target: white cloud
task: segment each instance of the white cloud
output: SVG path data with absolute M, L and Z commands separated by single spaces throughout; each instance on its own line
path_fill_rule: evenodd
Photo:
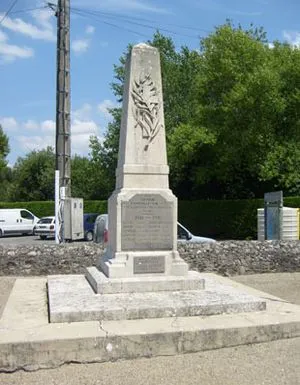
M 11 117 L 4 117 L 0 118 L 0 124 L 5 132 L 12 131 L 14 131 L 18 129 L 18 124 L 15 118 Z
M 29 37 L 33 39 L 38 39 L 48 41 L 56 41 L 56 36 L 53 25 L 50 18 L 53 16 L 53 12 L 45 9 L 43 10 L 39 10 L 32 12 L 32 17 L 37 25 L 27 22 L 20 18 L 16 18 L 6 17 L 0 26 L 9 30 Z M 8 63 L 20 58 L 29 58 L 35 55 L 32 48 L 10 44 L 8 42 L 8 36 L 0 29 L 0 63 Z M 4 15 L 2 12 L 0 18 Z
M 272 43 L 268 43 L 268 47 L 271 49 L 275 48 L 274 47 L 274 44 Z
M 103 114 L 106 119 L 110 119 L 111 118 L 111 114 L 109 113 L 108 109 L 116 107 L 117 105 L 113 102 L 110 100 L 106 99 L 99 104 L 98 104 L 97 108 L 99 112 Z
M 283 36 L 286 41 L 290 44 L 297 47 L 300 47 L 300 32 L 296 31 L 283 31 Z
M 74 119 L 83 120 L 89 120 L 91 119 L 92 107 L 90 104 L 86 103 L 84 103 L 79 109 L 72 111 L 72 115 Z
M 6 34 L 1 30 L 0 31 L 0 42 L 4 42 L 8 40 L 8 38 Z
M 22 131 L 26 130 L 30 132 L 31 131 L 39 131 L 47 134 L 55 134 L 56 123 L 52 120 L 46 120 L 39 122 L 35 120 L 30 119 L 20 125 L 16 122 L 15 118 L 3 118 L 9 121 L 7 122 L 11 122 L 11 126 L 15 127 L 15 129 L 19 128 L 23 130 Z
M 39 125 L 36 121 L 32 120 L 26 120 L 28 121 L 23 124 L 25 125 L 23 125 L 26 130 L 28 130 L 32 131 L 37 130 L 39 129 Z
M 28 58 L 33 56 L 34 55 L 34 51 L 30 48 L 26 47 L 22 47 L 15 45 L 10 44 L 6 41 L 8 41 L 8 37 L 1 29 L 0 31 L 0 63 L 6 63 L 11 62 L 18 58 Z
M 36 10 L 31 13 L 33 18 L 35 19 L 37 23 L 41 25 L 45 30 L 51 30 L 53 33 L 54 35 L 54 27 L 52 23 L 51 24 L 51 20 L 55 19 L 53 17 L 53 12 L 51 9 L 47 8 L 46 9 Z
M 86 52 L 89 46 L 90 42 L 88 39 L 76 39 L 78 40 L 73 40 L 71 44 L 71 48 L 76 54 L 80 54 Z
M 34 52 L 31 48 L 25 47 L 21 47 L 4 43 L 0 43 L 0 51 L 1 63 L 4 63 L 11 62 L 18 58 L 29 58 L 33 56 L 34 56 Z
M 17 32 L 30 37 L 33 39 L 37 39 L 49 41 L 56 41 L 56 36 L 54 30 L 52 26 L 46 17 L 42 15 L 37 18 L 38 22 L 42 27 L 42 28 L 18 18 L 13 19 L 7 16 L 2 23 L 2 26 L 12 31 Z
M 44 149 L 48 146 L 50 146 L 54 147 L 55 139 L 54 135 L 42 136 L 28 136 L 20 135 L 15 137 L 16 140 L 20 147 L 21 151 L 25 152 L 29 152 L 35 150 L 39 151 L 40 150 Z
M 86 34 L 90 34 L 90 35 L 94 33 L 95 31 L 95 27 L 91 25 L 88 25 L 86 28 L 85 32 Z
M 15 159 L 19 156 L 23 156 L 34 150 L 40 151 L 48 146 L 55 147 L 56 123 L 53 119 L 41 120 L 31 119 L 24 121 L 18 121 L 13 117 L 0 117 L 0 123 L 9 137 L 9 141 L 13 143 L 12 150 L 10 154 L 11 160 Z M 101 141 L 103 138 L 100 132 L 100 126 L 93 118 L 93 113 L 96 114 L 96 107 L 88 103 L 84 103 L 81 107 L 76 110 L 72 111 L 71 130 L 71 152 L 72 156 L 76 154 L 87 157 L 90 152 L 89 145 L 91 136 L 97 136 Z M 109 101 L 105 101 L 109 105 L 113 104 Z
M 93 135 L 97 135 L 98 129 L 97 125 L 93 120 L 85 121 L 75 119 L 72 121 L 71 128 L 71 134 L 75 136 L 85 134 Z
M 46 120 L 41 123 L 41 129 L 43 132 L 47 132 L 55 134 L 56 124 L 57 123 L 52 120 Z
M 72 137 L 71 146 L 71 152 L 72 156 L 76 154 L 82 156 L 86 156 L 88 155 L 90 151 L 89 147 L 90 139 L 90 134 L 80 134 Z
M 31 151 L 35 150 L 39 151 L 46 148 L 47 146 L 51 146 L 55 148 L 55 122 L 51 120 L 46 120 L 38 123 L 34 121 L 28 121 L 23 125 L 24 127 L 26 123 L 31 122 L 32 126 L 36 123 L 46 135 L 15 135 L 14 138 L 21 152 L 26 154 Z M 71 125 L 71 154 L 73 155 L 77 154 L 83 156 L 87 156 L 90 150 L 89 151 L 90 136 L 93 135 L 99 136 L 99 129 L 97 125 L 94 121 L 82 121 L 74 118 Z
M 89 147 L 90 141 L 90 136 L 98 136 L 100 130 L 96 123 L 92 120 L 88 121 L 82 121 L 77 119 L 73 119 L 71 127 L 71 135 L 72 133 L 71 144 L 72 148 L 71 151 L 72 155 L 77 154 L 83 156 L 87 156 L 90 151 Z

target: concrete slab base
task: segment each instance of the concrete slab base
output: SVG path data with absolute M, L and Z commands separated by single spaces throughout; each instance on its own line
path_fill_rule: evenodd
M 48 276 L 49 315 L 51 323 L 64 322 L 69 322 L 122 320 L 175 317 L 207 316 L 225 313 L 251 312 L 265 310 L 266 302 L 259 298 L 220 283 L 216 281 L 209 284 L 206 290 L 188 290 L 145 292 L 136 292 L 109 294 L 99 294 L 91 293 L 91 288 L 84 276 L 60 275 L 62 276 Z M 151 281 L 141 282 L 141 278 L 136 282 L 131 282 L 140 286 L 144 283 L 149 286 L 153 283 Z M 195 276 L 199 279 L 202 288 L 203 279 L 199 273 L 195 272 Z M 155 284 L 160 282 L 156 280 Z
M 214 315 L 207 317 L 198 316 L 190 317 L 174 317 L 138 320 L 96 321 L 65 323 L 52 323 L 48 322 L 46 279 L 40 278 L 23 278 L 17 279 L 0 320 L 0 371 L 12 371 L 20 369 L 35 370 L 42 368 L 53 368 L 66 363 L 75 362 L 80 363 L 103 362 L 113 360 L 178 354 L 275 340 L 300 336 L 300 306 L 290 304 L 283 300 L 212 274 L 201 274 L 206 282 L 207 290 L 217 285 L 223 285 L 225 291 L 233 289 L 257 296 L 266 301 L 267 306 L 265 311 Z

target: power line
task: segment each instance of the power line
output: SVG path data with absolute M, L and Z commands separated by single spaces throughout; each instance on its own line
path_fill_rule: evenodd
M 90 15 L 88 15 L 81 11 L 77 11 L 72 8 L 71 7 L 71 12 L 72 12 L 82 17 L 90 18 L 101 22 L 104 24 L 120 29 L 139 35 L 143 37 L 149 38 L 149 36 L 139 32 L 123 27 L 119 25 L 104 21 L 98 18 L 94 17 L 94 18 Z
M 18 0 L 15 0 L 11 5 L 7 11 L 2 18 L 0 22 L 1 25 L 2 23 L 9 14 L 16 4 Z
M 73 10 L 76 10 L 89 13 L 94 15 L 103 16 L 110 18 L 116 19 L 131 20 L 144 21 L 150 23 L 156 23 L 156 21 L 149 19 L 131 16 L 125 16 L 102 11 L 92 10 L 88 10 L 72 7 Z M 181 25 L 170 23 L 165 23 L 164 21 L 164 25 L 174 26 L 173 27 L 202 32 L 210 33 L 212 31 L 210 31 L 196 27 Z
M 49 7 L 46 5 L 42 7 L 30 8 L 21 10 L 17 10 L 9 13 L 12 14 L 23 13 L 39 10 L 46 9 Z
M 173 34 L 181 36 L 183 36 L 191 38 L 199 39 L 199 36 L 191 35 L 186 34 L 174 31 L 169 29 L 157 27 L 158 26 L 149 25 L 129 20 L 123 20 L 127 23 L 143 27 L 143 28 L 154 29 Z M 92 18 L 92 16 L 102 22 L 106 24 L 113 25 L 110 23 L 102 21 L 104 20 L 100 17 L 106 17 L 115 18 L 112 16 L 105 16 L 99 15 L 99 14 L 92 11 L 88 11 L 81 9 L 75 8 L 71 8 L 72 11 L 76 13 L 80 12 L 81 14 L 88 15 Z M 114 26 L 121 27 L 114 24 Z M 131 30 L 131 32 L 133 32 L 138 33 L 136 32 Z

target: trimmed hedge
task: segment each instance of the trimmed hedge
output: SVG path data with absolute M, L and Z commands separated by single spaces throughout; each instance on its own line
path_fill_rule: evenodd
M 32 202 L 0 202 L 0 208 L 22 208 L 26 209 L 30 211 L 35 215 L 39 217 L 46 216 L 50 216 L 54 215 L 55 211 L 55 201 L 34 201 Z M 101 214 L 107 212 L 107 201 L 90 201 L 86 200 L 88 201 L 84 201 L 84 213 L 97 213 Z
M 246 240 L 257 239 L 257 209 L 264 207 L 264 199 L 250 199 L 248 200 L 226 200 L 178 201 L 178 217 L 180 222 L 185 225 L 196 235 L 206 236 L 215 238 L 219 240 L 231 239 L 242 240 Z M 288 197 L 284 199 L 284 206 L 298 208 L 300 207 L 300 197 Z
M 251 200 L 223 200 L 218 201 L 214 200 L 202 201 L 179 201 L 178 206 L 178 217 L 180 222 L 187 227 L 193 234 L 198 235 L 212 237 L 218 239 L 256 239 L 257 229 L 257 208 L 263 207 L 263 199 Z
M 257 239 L 257 209 L 263 207 L 263 199 L 252 199 L 250 200 L 214 200 L 178 201 L 178 217 L 180 222 L 196 235 L 212 237 L 220 240 L 225 239 L 234 239 L 238 240 L 249 239 Z M 44 201 L 42 202 L 0 202 L 0 208 L 24 208 L 29 210 L 39 217 L 43 216 L 54 215 L 54 201 Z M 97 213 L 101 214 L 107 212 L 107 201 L 84 201 L 84 213 Z M 284 206 L 297 208 L 300 207 L 300 197 L 288 197 L 284 199 Z
M 30 202 L 0 202 L 0 208 L 19 208 L 26 209 L 30 211 L 35 215 L 38 217 L 46 216 L 50 216 L 54 215 L 55 211 L 55 205 L 54 201 L 34 201 Z

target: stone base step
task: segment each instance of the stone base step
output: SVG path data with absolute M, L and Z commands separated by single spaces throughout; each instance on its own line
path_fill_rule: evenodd
M 204 289 L 205 284 L 204 280 L 198 272 L 194 271 L 189 271 L 187 276 L 175 276 L 157 275 L 153 274 L 150 276 L 141 275 L 130 278 L 108 278 L 97 268 L 93 266 L 86 269 L 86 277 L 96 294 L 105 294 L 128 293 L 150 292 L 167 291 L 190 290 L 200 290 Z
M 271 295 L 256 290 L 213 274 L 201 274 L 206 281 L 206 290 L 211 291 L 217 286 L 224 292 L 242 292 L 258 298 L 262 298 L 268 303 L 265 311 L 213 315 L 209 317 L 175 317 L 137 320 L 97 321 L 62 323 L 48 323 L 47 280 L 44 278 L 17 278 L 0 320 L 0 371 L 33 370 L 57 367 L 65 363 L 81 363 L 114 361 L 120 359 L 129 359 L 181 354 L 206 350 L 275 340 L 300 336 L 300 306 L 294 305 Z M 77 281 L 83 293 L 95 294 L 82 275 L 82 279 Z
M 186 290 L 130 293 L 104 294 L 95 294 L 85 277 L 81 275 L 75 276 L 64 275 L 66 276 L 48 276 L 48 285 L 49 314 L 51 323 L 114 320 L 126 320 L 173 317 L 208 316 L 226 313 L 239 313 L 261 311 L 266 309 L 266 301 L 256 297 L 219 284 L 208 284 L 207 290 Z

